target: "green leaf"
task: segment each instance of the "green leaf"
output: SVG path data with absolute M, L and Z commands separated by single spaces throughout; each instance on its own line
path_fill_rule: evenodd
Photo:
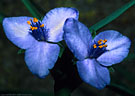
M 131 7 L 135 4 L 135 0 L 130 0 L 130 2 L 128 2 L 128 3 L 124 5 L 120 8 L 105 18 L 100 21 L 89 28 L 91 32 L 92 31 L 94 31 L 92 30 L 96 31 L 104 26 L 114 20 L 127 10 L 127 9 Z
M 123 96 L 135 96 L 135 90 L 131 89 L 128 88 L 122 85 L 117 84 L 113 83 L 112 83 L 107 87 L 110 89 L 122 95 Z
M 32 15 L 32 16 L 37 18 L 40 19 L 42 18 L 42 16 L 35 6 L 29 1 L 31 0 L 20 0 L 23 2 L 21 3 L 25 3 L 24 4 L 29 11 Z
M 114 66 L 117 71 L 117 73 L 118 71 L 120 75 L 125 78 L 132 83 L 135 83 L 135 79 L 133 75 L 131 74 L 130 73 L 130 72 L 121 66 Z
M 60 45 L 60 49 L 59 58 L 61 58 L 66 46 L 66 44 L 64 40 L 59 42 L 58 43 L 59 47 Z
M 113 73 L 114 72 L 115 72 L 114 68 L 112 67 L 107 68 L 109 69 L 109 71 Z
M 92 38 L 93 40 L 96 35 L 96 31 L 94 30 L 89 31 L 91 32 Z
M 132 53 L 128 54 L 128 56 L 123 60 L 126 61 L 135 59 L 135 53 Z
M 0 14 L 0 22 L 1 24 L 4 18 L 4 15 Z
M 66 48 L 62 48 L 62 46 L 60 49 L 59 58 L 61 58 L 63 53 L 65 49 Z
M 23 49 L 19 49 L 19 52 L 18 50 L 17 54 L 21 54 L 25 52 L 25 50 Z
M 78 61 L 76 57 L 75 57 L 72 59 L 73 65 L 76 65 L 77 61 Z

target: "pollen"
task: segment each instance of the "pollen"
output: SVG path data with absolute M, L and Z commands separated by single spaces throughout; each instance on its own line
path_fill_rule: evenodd
M 35 23 L 39 21 L 38 20 L 37 18 L 33 18 L 33 22 Z
M 97 47 L 102 48 L 104 47 L 101 45 Z
M 26 21 L 28 22 L 26 23 L 30 25 L 32 23 L 30 21 Z
M 97 48 L 96 43 L 95 45 L 94 43 L 93 48 Z
M 44 24 L 43 24 L 41 25 L 40 26 L 40 27 L 44 27 Z

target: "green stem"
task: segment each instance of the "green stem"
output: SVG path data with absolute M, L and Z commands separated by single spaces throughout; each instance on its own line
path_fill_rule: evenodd
M 29 1 L 31 0 L 21 0 L 29 11 L 32 15 L 32 16 L 37 18 L 40 19 L 41 19 L 42 16 L 35 6 Z
M 129 8 L 135 4 L 135 0 L 130 0 L 130 2 L 129 2 L 114 12 L 110 15 L 100 21 L 94 25 L 90 27 L 90 31 L 94 31 L 92 30 L 96 31 L 104 26 L 112 21 L 118 17 L 123 13 Z

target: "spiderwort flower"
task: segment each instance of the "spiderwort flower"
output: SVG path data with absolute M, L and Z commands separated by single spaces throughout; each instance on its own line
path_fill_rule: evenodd
M 67 18 L 71 17 L 75 19 L 78 19 L 78 12 L 76 9 L 72 8 L 60 7 L 62 8 L 56 8 L 48 12 L 41 22 L 36 18 L 28 17 L 24 16 L 20 17 L 15 17 L 5 18 L 3 21 L 3 25 L 5 33 L 8 39 L 17 46 L 23 49 L 26 49 L 25 56 L 25 61 L 28 67 L 32 73 L 40 77 L 40 78 L 44 78 L 45 76 L 49 74 L 49 69 L 52 69 L 58 57 L 59 52 L 60 48 L 57 44 L 48 43 L 47 41 L 56 42 L 58 42 L 62 40 L 63 38 L 63 27 L 64 23 Z
M 119 63 L 128 55 L 129 49 L 131 43 L 129 39 L 118 32 L 113 30 L 109 30 L 101 32 L 92 40 L 92 37 L 90 33 L 88 28 L 84 25 L 78 21 L 72 18 L 70 18 L 65 21 L 64 30 L 64 38 L 69 48 L 73 53 L 78 60 L 77 62 L 77 66 L 78 72 L 82 80 L 87 83 L 99 89 L 101 89 L 103 88 L 110 83 L 110 76 L 107 67 L 117 63 Z

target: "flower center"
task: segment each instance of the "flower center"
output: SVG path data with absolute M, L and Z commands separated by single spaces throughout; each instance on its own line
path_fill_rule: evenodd
M 31 18 L 29 22 L 28 20 L 27 22 L 30 26 L 29 32 L 36 40 L 41 41 L 46 41 L 48 36 L 47 34 L 48 30 L 49 29 L 45 29 L 44 24 L 41 24 L 40 20 L 39 22 L 37 18 L 33 18 L 33 21 Z
M 107 44 L 104 44 L 108 41 L 106 39 L 102 40 L 101 38 L 98 42 L 94 42 L 94 43 L 91 49 L 90 50 L 90 58 L 97 58 L 102 54 L 107 51 L 106 46 L 107 48 Z

